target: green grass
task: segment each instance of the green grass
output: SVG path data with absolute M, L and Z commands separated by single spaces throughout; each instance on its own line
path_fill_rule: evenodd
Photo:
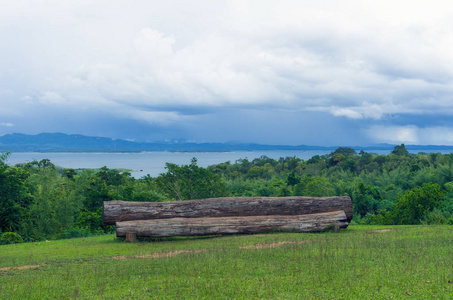
M 17 266 L 36 265 L 41 267 L 26 269 L 11 269 L 0 271 L 0 299 L 144 299 L 148 298 L 165 299 L 394 299 L 453 299 L 453 276 L 453 226 L 352 226 L 338 233 L 300 234 L 281 233 L 203 238 L 176 238 L 150 242 L 130 243 L 119 241 L 113 235 L 45 242 L 0 246 L 0 268 Z M 116 260 L 111 257 L 120 256 L 133 257 L 172 252 L 188 250 L 170 257 L 153 257 Z M 274 248 L 246 249 L 240 248 L 261 244 L 270 244 L 279 242 L 299 242 L 282 244 Z M 379 229 L 397 229 L 393 231 L 375 232 Z

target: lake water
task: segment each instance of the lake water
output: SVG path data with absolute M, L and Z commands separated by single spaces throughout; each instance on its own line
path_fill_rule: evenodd
M 193 157 L 197 158 L 199 166 L 203 167 L 229 161 L 233 164 L 236 160 L 245 158 L 252 160 L 264 155 L 277 160 L 281 157 L 291 157 L 295 156 L 304 160 L 308 159 L 315 155 L 322 155 L 330 153 L 332 151 L 298 151 L 274 150 L 272 151 L 247 151 L 225 152 L 168 152 L 164 151 L 160 152 L 126 153 L 32 153 L 28 152 L 24 153 L 12 153 L 9 157 L 7 163 L 10 165 L 29 162 L 35 160 L 49 159 L 54 164 L 66 168 L 99 168 L 106 166 L 111 169 L 129 169 L 133 170 L 132 174 L 135 178 L 139 178 L 148 174 L 153 177 L 165 172 L 165 163 L 168 162 L 178 164 L 189 164 Z M 387 154 L 391 151 L 369 151 L 380 154 Z M 452 151 L 435 151 L 434 152 L 449 153 Z M 423 152 L 431 152 L 426 150 Z
M 315 155 L 321 155 L 330 153 L 330 151 L 248 151 L 226 152 L 177 152 L 157 151 L 155 152 L 131 153 L 27 153 L 12 153 L 9 157 L 7 162 L 10 165 L 29 162 L 35 160 L 50 159 L 53 164 L 67 168 L 99 168 L 106 166 L 111 169 L 131 169 L 135 172 L 131 172 L 134 177 L 139 178 L 148 174 L 153 177 L 165 172 L 165 163 L 168 162 L 178 164 L 189 164 L 193 157 L 197 158 L 197 165 L 203 167 L 229 161 L 232 163 L 239 159 L 245 158 L 252 160 L 263 155 L 276 159 L 288 156 L 295 156 L 305 160 L 310 158 Z

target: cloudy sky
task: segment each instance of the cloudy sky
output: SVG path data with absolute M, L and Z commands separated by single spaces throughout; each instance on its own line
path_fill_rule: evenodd
M 326 1 L 297 0 L 293 1 L 207 1 L 33 0 L 0 0 L 0 135 L 16 132 L 31 134 L 46 132 L 59 132 L 144 141 L 182 140 L 200 142 L 226 142 L 230 141 L 298 145 L 367 145 L 379 143 L 434 144 L 453 145 L 453 2 L 432 0 Z

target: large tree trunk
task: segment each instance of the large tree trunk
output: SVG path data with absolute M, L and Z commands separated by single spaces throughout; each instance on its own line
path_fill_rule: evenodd
M 348 226 L 347 218 L 344 211 L 337 211 L 323 213 L 304 215 L 287 215 L 251 216 L 233 217 L 179 218 L 152 220 L 124 221 L 116 223 L 116 231 L 117 237 L 123 237 L 136 235 L 146 237 L 194 236 L 226 234 L 244 234 L 263 233 L 276 231 L 289 232 L 320 232 L 330 227 L 345 228 Z
M 343 210 L 349 223 L 352 218 L 353 211 L 351 198 L 347 196 L 335 197 L 304 197 L 295 196 L 291 197 L 230 197 L 168 202 L 140 202 L 118 201 L 108 201 L 104 202 L 103 211 L 103 225 L 113 225 L 117 222 L 136 220 L 145 220 L 175 218 L 225 217 L 234 216 L 298 215 L 337 211 Z

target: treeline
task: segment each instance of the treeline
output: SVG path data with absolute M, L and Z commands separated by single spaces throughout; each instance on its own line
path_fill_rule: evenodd
M 84 236 L 112 232 L 111 226 L 102 227 L 102 202 L 112 200 L 139 201 L 166 201 L 231 196 L 321 196 L 348 195 L 352 198 L 354 207 L 354 222 L 365 224 L 453 224 L 453 154 L 423 153 L 411 155 L 403 145 L 398 145 L 389 155 L 380 155 L 364 152 L 357 153 L 352 148 L 339 148 L 328 155 L 317 155 L 305 161 L 296 157 L 283 157 L 277 160 L 265 156 L 252 160 L 245 159 L 213 165 L 206 168 L 199 167 L 195 158 L 189 165 L 166 164 L 166 172 L 155 178 L 148 176 L 137 179 L 133 178 L 130 173 L 105 167 L 98 170 L 78 170 L 61 168 L 46 159 L 13 166 L 7 165 L 8 154 L 0 154 L 0 233 L 13 232 L 18 235 L 1 235 L 17 239 L 19 234 L 25 241 L 33 241 Z
M 198 167 L 194 158 L 190 165 L 180 166 L 170 163 L 166 164 L 167 172 L 156 178 L 148 176 L 138 179 L 133 178 L 130 173 L 105 167 L 98 170 L 78 170 L 63 168 L 56 166 L 48 159 L 11 166 L 7 165 L 8 153 L 0 155 L 0 236 L 0 244 L 19 240 L 32 241 L 87 236 L 113 232 L 113 226 L 102 226 L 102 205 L 104 201 L 116 200 L 135 201 L 166 201 L 226 196 L 228 193 L 223 182 L 219 176 L 204 168 Z
M 326 155 L 321 156 L 317 155 L 305 161 L 296 157 L 281 158 L 277 160 L 264 156 L 253 160 L 241 159 L 232 164 L 228 162 L 208 167 L 214 174 L 219 174 L 224 181 L 230 196 L 322 196 L 347 195 L 352 198 L 354 209 L 354 222 L 362 224 L 380 224 L 384 225 L 401 224 L 453 224 L 453 154 L 427 153 L 410 154 L 403 144 L 395 147 L 389 155 L 380 155 L 361 151 L 357 154 L 354 149 L 341 147 Z

